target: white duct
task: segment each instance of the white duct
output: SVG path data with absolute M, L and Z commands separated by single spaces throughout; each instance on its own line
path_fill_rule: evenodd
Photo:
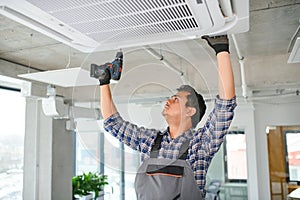
M 144 45 L 144 49 L 151 55 L 155 58 L 159 60 L 167 67 L 178 74 L 180 77 L 183 83 L 184 84 L 188 83 L 187 82 L 184 76 L 184 75 L 183 71 L 180 70 L 175 67 L 167 60 L 160 54 L 150 47 L 151 46 L 146 45 L 145 47 Z
M 231 34 L 232 39 L 237 53 L 240 65 L 241 76 L 242 88 L 242 96 L 245 98 L 247 98 L 247 87 L 245 75 L 244 62 L 244 58 L 241 54 L 237 43 L 236 38 L 234 34 Z

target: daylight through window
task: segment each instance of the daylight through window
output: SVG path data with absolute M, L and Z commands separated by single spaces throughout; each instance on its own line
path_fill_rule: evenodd
M 25 100 L 17 89 L 6 89 L 0 88 L 0 119 L 1 123 L 0 130 L 0 136 L 0 199 L 15 199 L 17 200 L 22 199 L 23 181 L 23 169 L 24 147 L 25 123 Z

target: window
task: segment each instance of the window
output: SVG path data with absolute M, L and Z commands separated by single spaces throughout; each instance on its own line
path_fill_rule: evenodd
M 125 191 L 125 200 L 133 200 L 136 198 L 136 194 L 134 185 L 136 174 L 137 171 L 140 165 L 140 152 L 134 151 L 125 145 L 124 151 L 125 155 L 125 161 L 124 165 L 125 173 L 124 172 L 126 182 L 125 183 L 126 186 Z
M 85 132 L 76 132 L 76 174 L 81 174 L 84 172 L 94 172 L 98 171 L 108 176 L 108 180 L 109 184 L 105 189 L 106 194 L 104 197 L 105 200 L 112 199 L 126 200 L 128 199 L 133 200 L 135 197 L 134 182 L 135 178 L 135 174 L 139 165 L 140 158 L 138 153 L 132 150 L 128 147 L 119 142 L 116 138 L 105 132 L 104 133 L 99 131 Z
M 287 181 L 289 182 L 293 182 L 298 184 L 299 186 L 300 182 L 300 134 L 300 130 L 298 131 L 284 131 L 285 154 L 286 159 L 286 163 Z
M 130 200 L 134 200 L 136 196 L 134 186 L 135 175 L 138 167 L 139 167 L 139 163 L 140 157 L 138 152 L 134 151 L 125 145 L 121 143 L 114 137 L 109 134 L 110 133 L 105 132 L 104 135 L 104 171 L 108 176 L 109 180 L 108 180 L 110 184 L 113 188 L 114 193 L 112 194 L 110 199 Z
M 225 178 L 227 182 L 246 182 L 247 178 L 247 168 L 246 147 L 246 138 L 244 132 L 245 131 L 229 131 L 229 132 L 226 136 L 224 143 L 224 148 L 225 174 Z
M 104 135 L 104 172 L 107 176 L 108 174 L 108 180 L 109 184 L 113 187 L 113 194 L 111 194 L 110 199 L 123 200 L 122 195 L 123 197 L 124 191 L 124 186 L 125 188 L 123 176 L 124 170 L 122 170 L 123 166 L 123 162 L 124 156 L 122 149 L 122 144 L 115 138 L 108 133 L 105 132 Z
M 0 130 L 0 193 L 0 199 L 22 199 L 23 183 L 23 169 L 24 147 L 25 125 L 25 99 L 21 95 L 19 89 L 0 87 L 0 119 L 1 123 Z
M 100 152 L 99 147 L 99 135 L 101 135 L 97 132 L 85 132 L 81 133 L 77 133 L 76 142 L 77 142 L 76 155 L 76 174 L 81 174 L 84 172 L 94 172 L 99 171 L 100 166 L 100 162 L 99 153 Z

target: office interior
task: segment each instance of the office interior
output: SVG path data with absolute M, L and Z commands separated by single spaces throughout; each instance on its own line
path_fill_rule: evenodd
M 121 144 L 104 130 L 100 107 L 100 94 L 98 80 L 89 77 L 90 65 L 112 62 L 120 49 L 115 46 L 110 50 L 106 45 L 103 51 L 100 43 L 95 51 L 83 50 L 48 35 L 39 29 L 16 20 L 4 14 L 6 6 L 2 6 L 0 13 L 0 117 L 1 121 L 0 142 L 0 199 L 49 200 L 72 199 L 72 177 L 83 173 L 96 172 L 107 175 L 109 184 L 104 187 L 102 199 L 135 200 L 134 181 L 136 171 L 140 164 L 140 158 L 138 153 Z M 215 181 L 220 183 L 218 195 L 220 199 L 237 199 L 262 200 L 293 199 L 290 194 L 300 188 L 300 50 L 300 0 L 248 0 L 248 29 L 240 33 L 229 33 L 230 51 L 235 79 L 237 105 L 234 118 L 223 145 L 213 159 L 207 175 L 207 188 Z M 197 127 L 201 127 L 213 106 L 218 87 L 216 60 L 215 54 L 199 36 L 190 38 L 156 41 L 125 44 L 122 50 L 124 56 L 121 80 L 111 83 L 114 101 L 123 118 L 142 126 L 164 130 L 167 126 L 161 113 L 166 99 L 173 94 L 181 84 L 190 84 L 205 97 L 208 109 L 205 116 Z M 0 1 L 0 5 L 5 5 L 6 1 Z

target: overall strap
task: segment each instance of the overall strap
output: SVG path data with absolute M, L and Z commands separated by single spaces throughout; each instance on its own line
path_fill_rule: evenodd
M 187 139 L 181 146 L 179 152 L 178 159 L 185 160 L 186 160 L 186 159 L 188 152 L 189 144 L 191 139 Z
M 150 154 L 150 158 L 156 158 L 158 157 L 158 153 L 160 149 L 161 145 L 162 137 L 163 139 L 163 133 L 162 135 L 160 131 L 159 133 L 158 131 L 157 136 L 152 145 Z
M 150 154 L 150 158 L 157 158 L 158 156 L 159 151 L 161 147 L 161 143 L 163 136 L 164 135 L 160 133 L 162 132 L 158 132 L 157 136 L 154 141 L 151 148 Z M 187 139 L 181 146 L 179 152 L 178 159 L 185 160 L 187 160 L 186 159 L 188 152 L 189 144 L 191 139 Z

